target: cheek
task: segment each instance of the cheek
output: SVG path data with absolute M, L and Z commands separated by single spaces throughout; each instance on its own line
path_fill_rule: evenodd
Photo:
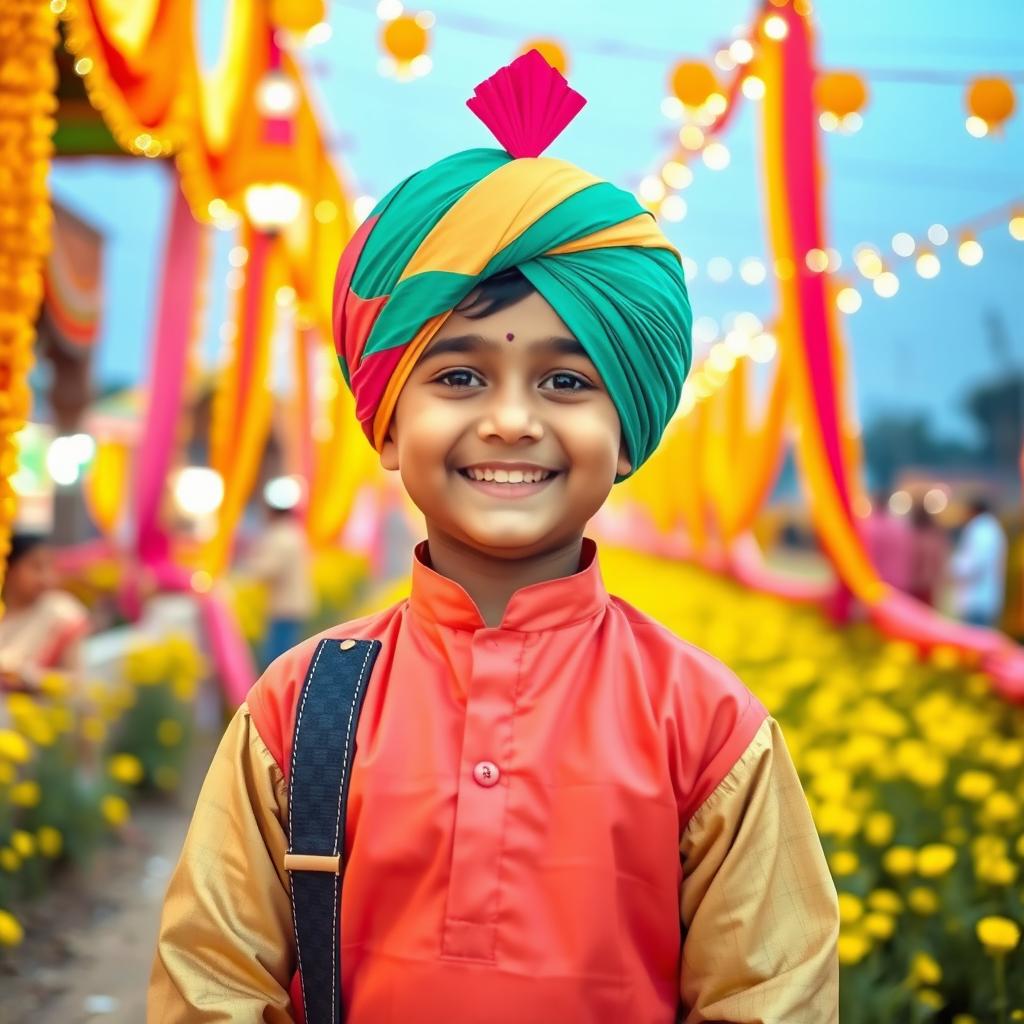
M 592 408 L 574 410 L 575 415 L 563 419 L 558 428 L 558 435 L 563 446 L 574 462 L 596 467 L 609 462 L 613 465 L 617 460 L 620 447 L 620 429 L 617 415 L 611 410 L 596 406 Z
M 465 416 L 456 403 L 432 402 L 428 400 L 414 400 L 396 411 L 396 431 L 399 468 L 403 479 L 413 487 L 419 481 L 439 478 L 439 474 L 447 471 L 449 457 L 466 427 Z

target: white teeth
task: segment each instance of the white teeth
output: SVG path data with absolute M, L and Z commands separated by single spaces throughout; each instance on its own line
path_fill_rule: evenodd
M 471 478 L 478 481 L 490 481 L 511 484 L 527 484 L 539 482 L 546 479 L 551 475 L 550 471 L 540 469 L 532 471 L 528 470 L 510 470 L 472 467 L 464 471 Z

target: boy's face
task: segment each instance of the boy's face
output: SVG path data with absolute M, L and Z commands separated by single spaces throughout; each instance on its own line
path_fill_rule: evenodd
M 545 553 L 575 540 L 607 497 L 617 475 L 630 472 L 617 412 L 596 368 L 551 306 L 535 291 L 498 313 L 472 318 L 454 311 L 422 355 L 400 394 L 380 459 L 386 469 L 399 470 L 407 492 L 426 518 L 429 527 L 494 558 L 522 558 Z

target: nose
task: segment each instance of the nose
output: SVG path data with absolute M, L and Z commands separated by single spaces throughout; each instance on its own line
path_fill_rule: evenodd
M 508 386 L 492 390 L 491 399 L 478 424 L 478 432 L 482 440 L 499 439 L 508 444 L 514 444 L 523 439 L 538 440 L 543 436 L 544 428 L 529 397 L 519 387 Z

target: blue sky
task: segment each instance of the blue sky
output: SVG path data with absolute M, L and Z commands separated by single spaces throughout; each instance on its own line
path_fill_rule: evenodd
M 401 83 L 379 76 L 376 5 L 365 0 L 328 0 L 333 37 L 304 57 L 340 170 L 356 192 L 379 196 L 399 178 L 456 149 L 491 144 L 488 132 L 463 105 L 474 85 L 512 57 L 524 39 L 546 34 L 562 40 L 571 54 L 570 82 L 589 99 L 588 106 L 549 151 L 628 188 L 659 166 L 672 124 L 659 112 L 670 65 L 683 56 L 708 57 L 756 10 L 751 0 L 617 2 L 520 0 L 514 5 L 482 5 L 464 0 L 437 0 L 431 50 L 435 69 L 425 77 Z M 1024 206 L 1024 114 L 1019 109 L 1001 138 L 972 139 L 964 129 L 963 85 L 886 81 L 880 73 L 893 69 L 951 73 L 1015 73 L 1019 106 L 1024 101 L 1024 5 L 1014 0 L 984 0 L 970 8 L 953 0 L 862 1 L 818 0 L 815 9 L 821 67 L 866 71 L 872 95 L 860 133 L 824 135 L 829 239 L 850 267 L 853 247 L 867 241 L 886 248 L 897 230 L 919 235 L 934 221 L 955 225 L 1019 196 Z M 958 403 L 971 384 L 1006 370 L 987 344 L 983 319 L 993 311 L 1004 318 L 1013 360 L 1024 367 L 1024 336 L 1018 304 L 1024 285 L 1024 244 L 1011 239 L 1004 221 L 979 236 L 986 258 L 974 269 L 960 265 L 950 244 L 939 250 L 944 269 L 936 280 L 923 281 L 905 264 L 897 297 L 883 300 L 863 286 L 864 306 L 845 322 L 862 418 L 889 408 L 930 411 L 942 431 L 969 437 Z M 145 160 L 59 162 L 51 176 L 54 195 L 107 234 L 107 302 L 97 368 L 101 382 L 137 380 L 145 367 L 170 183 L 168 169 Z M 733 156 L 729 168 L 715 173 L 696 163 L 685 221 L 665 226 L 672 240 L 702 268 L 690 287 L 696 316 L 723 317 L 748 309 L 767 320 L 776 304 L 770 281 L 753 288 L 737 279 L 714 285 L 704 271 L 711 256 L 768 258 L 758 156 L 757 104 L 747 104 L 725 140 Z M 219 232 L 211 270 L 206 356 L 216 359 L 230 236 Z M 200 36 L 205 53 L 217 52 L 225 0 L 204 0 Z M 630 54 L 607 52 L 618 40 Z

